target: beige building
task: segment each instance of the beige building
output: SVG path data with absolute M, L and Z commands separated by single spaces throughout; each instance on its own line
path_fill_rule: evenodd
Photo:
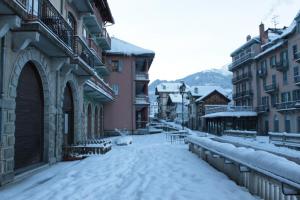
M 233 72 L 233 98 L 235 106 L 252 106 L 256 109 L 258 116 L 258 133 L 277 132 L 300 132 L 300 74 L 299 72 L 300 68 L 299 61 L 300 55 L 298 51 L 300 47 L 300 15 L 298 14 L 289 27 L 279 28 L 270 28 L 265 30 L 263 23 L 259 27 L 259 36 L 252 38 L 248 35 L 246 43 L 232 53 L 232 63 L 228 70 Z

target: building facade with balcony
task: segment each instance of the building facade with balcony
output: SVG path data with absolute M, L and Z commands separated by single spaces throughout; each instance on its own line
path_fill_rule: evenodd
M 259 35 L 256 43 L 257 47 L 253 59 L 253 65 L 251 66 L 252 78 L 252 83 L 249 87 L 249 89 L 244 90 L 244 94 L 239 94 L 236 83 L 239 78 L 235 70 L 233 70 L 234 74 L 233 82 L 236 93 L 232 96 L 236 105 L 243 105 L 252 106 L 255 108 L 258 115 L 257 128 L 258 133 L 265 134 L 270 131 L 273 132 L 300 132 L 300 116 L 299 97 L 300 93 L 299 82 L 300 78 L 299 73 L 300 68 L 299 61 L 300 31 L 300 15 L 298 14 L 289 27 L 279 28 L 270 28 L 265 30 L 263 23 L 259 26 Z M 239 96 L 249 96 L 248 90 L 250 92 L 253 98 L 252 104 L 240 104 L 239 100 Z M 235 66 L 234 53 L 233 56 L 233 61 L 232 66 Z
M 117 38 L 112 38 L 112 43 L 111 50 L 105 52 L 105 62 L 109 67 L 110 75 L 106 79 L 112 87 L 116 97 L 114 103 L 105 106 L 104 111 L 105 118 L 104 121 L 104 128 L 107 135 L 111 135 L 115 133 L 115 129 L 126 129 L 132 133 L 135 133 L 144 129 L 149 121 L 150 107 L 150 103 L 148 95 L 148 90 L 149 76 L 148 72 L 154 58 L 155 54 L 153 51 L 145 49 L 121 40 Z
M 106 37 L 103 32 L 106 23 L 114 23 L 107 1 L 87 0 L 56 1 L 52 0 L 1 0 L 0 5 L 1 20 L 0 27 L 0 90 L 1 94 L 0 115 L 0 185 L 13 181 L 16 176 L 24 172 L 45 164 L 51 164 L 63 159 L 63 147 L 89 138 L 96 137 L 98 133 L 94 128 L 93 136 L 88 134 L 85 116 L 87 97 L 93 110 L 100 109 L 104 104 L 113 100 L 114 96 L 112 90 L 101 78 L 103 74 L 96 72 L 97 66 L 103 66 L 101 50 L 109 48 L 108 44 L 102 42 Z M 95 124 L 96 112 L 90 117 L 94 119 L 90 124 Z

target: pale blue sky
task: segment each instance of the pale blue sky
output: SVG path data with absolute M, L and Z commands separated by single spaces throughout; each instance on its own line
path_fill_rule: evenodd
M 266 27 L 273 27 L 272 18 L 274 15 L 278 15 L 279 27 L 290 24 L 297 13 L 300 9 L 300 0 L 109 0 L 109 2 L 116 24 L 109 28 L 110 35 L 115 36 L 119 38 L 156 52 L 156 56 L 150 70 L 150 80 L 160 79 L 173 80 L 203 70 L 222 66 L 231 62 L 230 53 L 244 43 L 248 34 L 252 36 L 258 35 L 258 27 L 261 21 L 264 22 Z

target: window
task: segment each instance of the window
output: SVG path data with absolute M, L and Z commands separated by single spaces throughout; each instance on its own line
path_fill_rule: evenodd
M 262 98 L 262 105 L 269 105 L 269 96 L 265 96 L 263 97 Z
M 272 84 L 276 84 L 276 74 L 273 74 L 272 77 Z
M 294 90 L 293 93 L 293 101 L 299 101 L 300 99 L 300 89 L 296 89 L 298 90 Z
M 299 75 L 299 70 L 298 66 L 295 66 L 294 69 L 294 77 L 298 77 Z
M 282 51 L 284 52 L 281 52 L 280 56 L 281 54 L 281 61 L 284 63 L 288 62 L 288 55 L 287 51 Z
M 279 121 L 277 116 L 275 114 L 274 119 L 274 132 L 279 132 Z
M 283 84 L 286 85 L 288 84 L 288 80 L 287 71 L 284 71 L 283 74 Z
M 86 40 L 87 38 L 87 31 L 85 27 L 83 27 L 83 36 Z
M 293 47 L 293 56 L 295 60 L 296 57 L 296 53 L 298 52 L 297 47 L 297 45 L 293 45 L 292 49 Z
M 119 95 L 119 85 L 117 84 L 113 84 L 112 86 L 113 92 L 114 90 L 115 95 Z
M 267 69 L 267 64 L 266 60 L 261 61 L 261 62 L 260 66 L 261 64 L 261 69 L 262 71 L 266 71 Z
M 285 116 L 285 132 L 290 133 L 290 118 L 287 116 Z
M 122 62 L 118 60 L 112 60 L 112 71 L 115 72 L 121 72 L 123 67 L 122 66 Z
M 291 97 L 290 92 L 284 92 L 282 93 L 281 94 L 281 101 L 282 103 L 291 101 Z
M 271 67 L 275 67 L 276 65 L 276 55 L 275 55 L 271 57 L 270 60 L 270 65 Z

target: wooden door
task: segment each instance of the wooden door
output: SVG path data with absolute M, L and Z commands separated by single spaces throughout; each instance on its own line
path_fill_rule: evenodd
M 43 140 L 44 108 L 44 100 L 42 87 L 42 83 L 39 75 L 35 67 L 32 63 L 27 63 L 21 72 L 18 83 L 17 90 L 16 104 L 15 143 L 15 169 L 23 168 L 41 162 L 43 159 Z

